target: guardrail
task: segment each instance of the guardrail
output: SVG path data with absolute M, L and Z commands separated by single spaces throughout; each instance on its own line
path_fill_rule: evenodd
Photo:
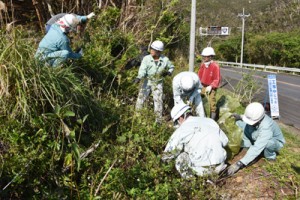
M 270 71 L 283 72 L 295 74 L 300 74 L 300 69 L 298 68 L 290 68 L 286 67 L 272 66 L 265 65 L 247 64 L 243 63 L 242 66 L 243 67 L 251 68 L 255 69 L 259 69 L 265 71 Z M 218 61 L 217 62 L 221 65 L 225 65 L 233 67 L 237 67 L 239 68 L 241 67 L 241 63 L 230 62 Z

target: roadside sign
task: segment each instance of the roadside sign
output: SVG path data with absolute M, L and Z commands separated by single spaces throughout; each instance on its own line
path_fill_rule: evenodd
M 271 117 L 279 117 L 279 109 L 278 94 L 276 78 L 276 75 L 271 74 L 273 75 L 268 75 L 268 89 L 270 104 Z
M 228 27 L 214 26 L 210 26 L 206 28 L 201 27 L 199 28 L 199 32 L 201 36 L 214 35 L 226 36 L 230 34 L 230 28 Z
M 221 35 L 221 27 L 219 26 L 210 26 L 209 28 L 208 26 L 207 33 L 207 34 L 212 35 Z

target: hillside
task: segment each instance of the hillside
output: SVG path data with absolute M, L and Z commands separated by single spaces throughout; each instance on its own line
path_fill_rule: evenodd
M 300 2 L 296 0 L 227 0 L 212 0 L 214 1 L 205 0 L 203 1 L 199 1 L 197 7 L 197 26 L 207 27 L 208 26 L 227 26 L 231 27 L 233 32 L 237 31 L 241 24 L 241 20 L 237 17 L 238 13 L 242 13 L 243 7 L 246 14 L 251 14 L 251 17 L 247 18 L 247 29 L 252 32 L 273 32 L 271 31 L 287 32 L 293 30 L 298 29 L 300 22 Z M 69 12 L 70 10 L 75 8 L 76 13 L 81 14 L 85 14 L 91 11 L 91 3 L 84 1 L 69 1 L 66 3 L 62 3 L 65 1 L 52 1 L 36 0 L 34 1 L 2 0 L 7 6 L 9 13 L 9 17 L 14 11 L 14 19 L 23 21 L 21 23 L 27 23 L 31 21 L 37 21 L 40 19 L 43 25 L 49 18 L 51 13 L 55 14 L 61 12 Z M 130 7 L 130 11 L 126 11 L 128 16 L 135 10 L 139 3 L 134 1 L 130 1 L 122 3 L 116 0 L 110 1 L 107 0 L 97 5 L 101 10 L 107 6 L 115 6 L 126 9 Z M 181 11 L 187 11 L 191 8 L 189 2 L 181 2 L 180 7 Z M 184 17 L 189 17 L 189 13 L 185 12 L 186 16 Z M 162 0 L 161 7 L 165 4 Z M 38 9 L 39 16 L 37 16 L 37 11 Z M 48 9 L 50 5 L 51 10 Z M 146 7 L 148 5 L 144 3 Z
M 162 153 L 170 136 L 174 132 L 173 122 L 170 118 L 170 111 L 173 106 L 172 79 L 176 74 L 187 69 L 188 63 L 187 55 L 189 32 L 189 1 L 167 0 L 139 1 L 135 0 L 123 1 L 119 0 L 87 1 L 81 0 L 57 1 L 35 0 L 35 5 L 27 5 L 32 1 L 3 1 L 7 3 L 13 2 L 16 7 L 10 6 L 9 10 L 0 10 L 2 27 L 6 24 L 6 20 L 12 20 L 13 8 L 20 13 L 14 15 L 20 21 L 8 31 L 0 29 L 0 141 L 0 199 L 182 199 L 295 199 L 299 198 L 300 177 L 299 172 L 299 137 L 293 135 L 289 127 L 281 125 L 287 143 L 280 153 L 275 163 L 270 163 L 262 157 L 257 163 L 242 170 L 232 177 L 225 177 L 216 175 L 185 180 L 180 177 L 173 162 L 165 163 L 161 160 Z M 147 101 L 143 111 L 137 114 L 135 107 L 138 91 L 141 85 L 132 83 L 138 72 L 138 66 L 126 67 L 128 61 L 140 55 L 139 47 L 148 46 L 155 38 L 164 41 L 166 49 L 163 53 L 170 57 L 176 68 L 172 76 L 166 77 L 164 87 L 163 124 L 156 124 L 152 101 Z M 96 16 L 88 22 L 83 35 L 70 33 L 72 49 L 83 48 L 84 55 L 81 59 L 75 60 L 71 59 L 61 66 L 54 68 L 46 66 L 44 62 L 38 62 L 34 57 L 37 47 L 43 36 L 43 24 L 49 15 L 47 3 L 51 2 L 53 12 L 70 11 L 85 15 L 95 10 Z M 233 118 L 229 117 L 232 112 L 243 113 L 245 108 L 240 104 L 250 102 L 220 88 L 217 98 L 219 107 L 223 106 L 225 115 L 218 123 L 231 140 L 227 150 L 229 163 L 233 163 L 242 154 L 236 155 L 240 147 L 236 143 L 240 138 Z M 252 54 L 256 56 L 257 45 L 274 44 L 276 48 L 281 47 L 279 42 L 289 42 L 283 44 L 283 48 L 299 46 L 296 33 L 276 33 L 267 37 L 253 34 L 250 45 Z M 216 22 L 228 15 L 228 24 L 236 20 L 236 14 L 244 5 L 237 0 L 231 2 L 206 0 L 207 9 L 213 8 L 221 11 Z M 218 54 L 223 56 L 226 52 L 232 56 L 238 55 L 240 37 L 238 31 L 236 36 L 223 40 L 215 47 Z M 254 1 L 250 4 L 258 6 L 263 13 L 268 7 L 268 3 Z M 205 17 L 202 22 L 208 24 L 215 20 Z M 253 83 L 252 77 L 245 76 L 246 83 Z M 231 5 L 234 10 L 223 9 L 224 5 Z M 207 12 L 203 2 L 199 8 Z M 286 58 L 292 56 L 287 49 Z M 22 5 L 22 9 L 17 9 L 17 5 Z M 247 89 L 255 89 L 254 84 Z M 228 109 L 227 105 L 234 107 Z
M 218 1 L 202 1 L 198 3 L 197 8 L 197 23 L 200 28 L 200 26 L 205 27 L 214 25 L 217 26 L 227 26 L 232 28 L 233 33 L 237 32 L 241 26 L 242 22 L 238 15 L 240 13 L 245 9 L 245 14 L 251 14 L 246 20 L 246 27 L 247 31 L 258 33 L 267 32 L 272 32 L 276 31 L 281 32 L 287 32 L 293 30 L 298 29 L 300 21 L 300 1 L 276 0 L 241 0 L 237 1 L 233 0 L 230 1 L 220 0 Z

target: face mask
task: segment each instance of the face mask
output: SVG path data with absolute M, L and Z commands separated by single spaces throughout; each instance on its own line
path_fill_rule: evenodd
M 204 63 L 206 68 L 208 68 L 211 62 L 211 61 L 207 62 Z

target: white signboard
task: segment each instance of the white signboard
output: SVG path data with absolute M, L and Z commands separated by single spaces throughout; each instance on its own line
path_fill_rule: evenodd
M 279 117 L 279 108 L 278 95 L 276 79 L 276 75 L 268 75 L 268 90 L 269 94 L 270 106 L 271 116 L 274 117 Z
M 230 28 L 228 27 L 212 26 L 208 26 L 210 27 L 204 28 L 200 27 L 199 30 L 200 35 L 202 36 L 213 35 L 228 36 L 230 33 Z
M 221 27 L 221 35 L 229 35 L 229 27 Z

